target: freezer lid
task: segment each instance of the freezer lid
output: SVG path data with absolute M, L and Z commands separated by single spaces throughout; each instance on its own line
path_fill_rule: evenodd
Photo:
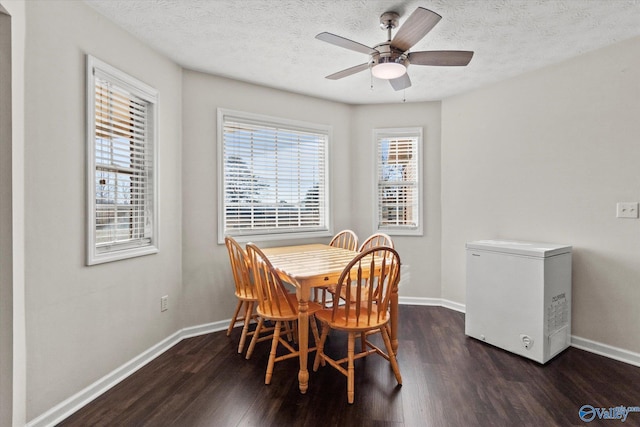
M 467 250 L 479 250 L 506 253 L 544 258 L 565 253 L 570 253 L 573 248 L 569 245 L 564 245 L 552 243 L 518 241 L 506 240 L 479 240 L 465 243 Z

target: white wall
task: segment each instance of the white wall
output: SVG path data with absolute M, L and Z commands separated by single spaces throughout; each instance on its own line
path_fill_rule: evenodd
M 26 1 L 25 123 L 25 180 L 27 372 L 27 421 L 34 418 L 167 337 L 181 328 L 179 309 L 181 294 L 181 68 L 150 49 L 79 1 Z M 87 52 L 159 89 L 160 229 L 160 252 L 154 255 L 89 267 L 85 267 L 85 56 Z M 160 297 L 166 294 L 170 297 L 170 311 L 160 313 Z
M 236 303 L 226 246 L 217 244 L 217 139 L 217 107 L 295 120 L 332 125 L 330 174 L 335 230 L 354 226 L 350 218 L 351 193 L 350 132 L 351 108 L 346 105 L 267 88 L 191 71 L 183 71 L 183 243 L 184 325 L 196 325 L 230 318 Z M 261 246 L 307 243 L 308 241 L 296 241 L 260 242 Z
M 7 284 L 13 289 L 3 289 L 2 302 L 3 317 L 0 324 L 3 333 L 10 333 L 12 340 L 11 344 L 2 343 L 2 352 L 12 352 L 11 360 L 12 364 L 7 372 L 4 365 L 0 373 L 3 393 L 10 393 L 12 401 L 10 408 L 2 407 L 0 425 L 23 426 L 26 422 L 26 368 L 25 313 L 24 296 L 25 292 L 24 273 L 24 144 L 24 95 L 25 83 L 24 79 L 25 37 L 26 28 L 25 15 L 25 4 L 20 0 L 2 0 L 1 5 L 11 16 L 11 131 L 10 143 L 11 147 L 3 155 L 10 152 L 11 168 L 10 190 L 11 222 L 11 254 L 6 256 L 11 260 L 10 273 L 3 273 L 11 277 L 12 283 Z M 7 311 L 13 316 L 12 321 L 6 321 L 5 303 L 13 306 Z M 12 328 L 11 333 L 5 328 Z M 6 258 L 3 252 L 2 259 Z M 3 221 L 7 219 L 3 215 Z
M 13 277 L 12 268 L 13 264 L 12 247 L 13 243 L 12 230 L 12 149 L 11 116 L 12 111 L 11 96 L 11 17 L 0 4 L 0 425 L 10 425 L 12 420 L 13 402 L 13 380 L 12 376 L 13 362 Z
M 442 273 L 443 297 L 460 302 L 465 300 L 465 242 L 485 238 L 517 239 L 554 242 L 573 245 L 573 306 L 572 333 L 577 336 L 640 353 L 640 219 L 615 219 L 616 201 L 640 201 L 640 177 L 638 170 L 640 155 L 640 84 L 640 39 L 634 39 L 489 87 L 442 101 Z
M 356 106 L 351 123 L 352 136 L 351 186 L 353 198 L 351 227 L 356 231 L 361 241 L 374 232 L 375 205 L 374 198 L 376 188 L 374 171 L 376 146 L 373 137 L 373 129 L 395 127 L 422 127 L 423 131 L 423 207 L 424 235 L 419 237 L 392 236 L 395 244 L 401 256 L 404 276 L 399 292 L 400 297 L 440 298 L 440 230 L 441 226 L 440 207 L 440 102 L 384 105 Z

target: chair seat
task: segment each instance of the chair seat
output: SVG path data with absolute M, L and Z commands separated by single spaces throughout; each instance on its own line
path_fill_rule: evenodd
M 321 310 L 316 313 L 316 318 L 322 322 L 327 323 L 334 329 L 349 331 L 365 331 L 379 328 L 387 323 L 390 317 L 388 312 L 378 313 L 377 306 L 373 305 L 371 309 L 369 322 L 365 322 L 364 318 L 368 320 L 367 309 L 366 305 L 361 307 L 359 323 L 357 318 L 352 314 L 347 319 L 346 309 L 341 307 L 336 311 L 335 320 L 332 321 L 333 309 L 325 309 Z M 351 311 L 355 309 L 352 306 Z
M 297 311 L 293 311 L 290 307 L 289 302 L 297 308 L 298 304 L 296 293 L 290 293 L 285 296 L 290 301 L 287 302 L 282 296 L 278 296 L 280 308 L 280 313 L 268 312 L 262 309 L 258 305 L 257 311 L 260 316 L 270 320 L 276 320 L 289 321 L 298 319 L 298 315 Z M 320 304 L 313 302 L 308 302 L 308 314 L 311 315 L 323 309 Z

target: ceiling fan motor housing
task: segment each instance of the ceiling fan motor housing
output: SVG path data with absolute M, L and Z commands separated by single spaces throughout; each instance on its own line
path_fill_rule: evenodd
M 389 63 L 397 63 L 402 65 L 408 68 L 409 62 L 406 53 L 398 49 L 391 46 L 389 41 L 375 46 L 374 48 L 378 52 L 371 55 L 371 60 L 370 65 L 374 66 L 378 64 Z

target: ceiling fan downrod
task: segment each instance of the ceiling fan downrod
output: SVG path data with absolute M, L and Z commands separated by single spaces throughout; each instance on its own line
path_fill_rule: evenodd
M 384 12 L 380 17 L 380 28 L 387 31 L 388 42 L 392 41 L 392 30 L 398 26 L 399 20 L 399 14 L 395 12 Z

